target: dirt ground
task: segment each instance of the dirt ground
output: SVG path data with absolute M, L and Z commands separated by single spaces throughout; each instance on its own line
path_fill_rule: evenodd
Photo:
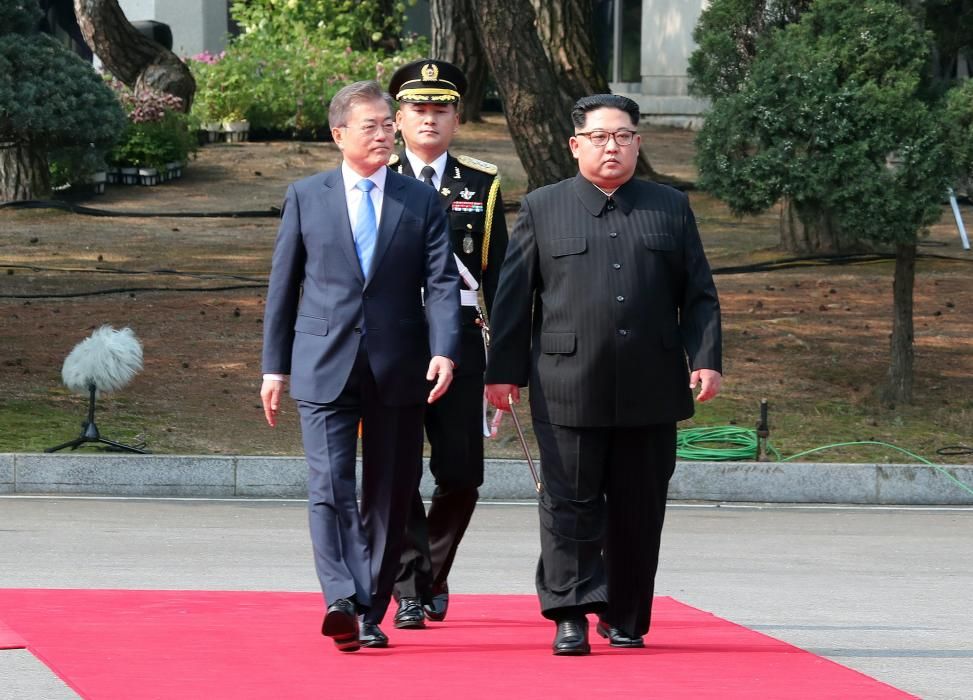
M 293 454 L 301 452 L 296 412 L 288 402 L 277 430 L 265 426 L 259 404 L 261 326 L 266 280 L 277 222 L 274 216 L 178 217 L 180 213 L 267 212 L 279 203 L 288 182 L 338 163 L 337 151 L 332 144 L 277 142 L 211 145 L 201 149 L 181 180 L 150 188 L 117 186 L 77 203 L 127 215 L 122 217 L 85 216 L 49 209 L 0 211 L 0 451 L 37 451 L 76 436 L 85 401 L 60 385 L 60 367 L 73 346 L 101 324 L 132 327 L 144 345 L 145 369 L 129 386 L 99 403 L 98 423 L 104 435 L 166 453 Z M 772 441 L 785 455 L 822 444 L 851 440 L 885 439 L 937 461 L 970 462 L 970 456 L 936 457 L 936 448 L 973 441 L 973 253 L 963 251 L 948 207 L 922 246 L 915 292 L 916 360 L 915 404 L 888 409 L 877 398 L 887 367 L 891 312 L 892 261 L 840 266 L 811 265 L 743 274 L 722 274 L 722 268 L 788 257 L 776 249 L 778 212 L 737 220 L 712 197 L 695 191 L 691 195 L 724 308 L 726 386 L 721 398 L 702 407 L 691 425 L 753 425 L 761 397 L 771 401 Z M 464 125 L 455 149 L 497 163 L 504 174 L 504 197 L 513 204 L 523 193 L 526 180 L 500 118 L 491 116 L 485 125 Z M 693 180 L 691 132 L 645 127 L 646 150 L 658 171 Z M 908 461 L 886 451 L 839 451 L 813 456 L 823 461 Z M 509 425 L 487 448 L 491 456 L 520 456 Z M 962 209 L 967 225 L 973 228 L 973 206 Z

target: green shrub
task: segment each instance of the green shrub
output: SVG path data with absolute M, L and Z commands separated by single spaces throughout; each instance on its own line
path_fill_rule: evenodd
M 245 39 L 264 36 L 283 43 L 298 44 L 307 37 L 318 36 L 328 40 L 335 40 L 357 51 L 368 51 L 380 48 L 398 51 L 407 4 L 414 7 L 416 0 L 237 0 L 231 4 L 231 15 L 243 30 Z
M 230 44 L 222 57 L 201 56 L 188 62 L 197 82 L 197 91 L 192 110 L 193 119 L 201 124 L 243 117 L 250 121 L 251 129 L 265 129 L 289 132 L 327 134 L 327 114 L 330 101 L 340 88 L 352 81 L 375 78 L 384 84 L 398 66 L 421 57 L 429 49 L 425 41 L 409 41 L 402 51 L 391 57 L 380 51 L 353 51 L 343 40 L 307 35 L 288 44 L 263 34 L 245 37 Z
M 114 95 L 89 64 L 56 42 L 52 37 L 35 32 L 40 12 L 34 0 L 0 0 L 0 142 L 4 149 L 31 154 L 16 160 L 31 163 L 32 185 L 15 191 L 0 191 L 0 199 L 20 199 L 44 194 L 48 184 L 47 155 L 53 150 L 72 146 L 94 144 L 97 149 L 107 149 L 116 141 L 124 126 L 124 114 Z
M 945 189 L 962 165 L 949 157 L 964 150 L 961 129 L 950 135 L 946 123 L 969 124 L 971 104 L 950 95 L 951 117 L 924 84 L 932 44 L 931 35 L 922 31 L 914 15 L 895 3 L 884 0 L 816 0 L 798 22 L 773 31 L 761 41 L 751 64 L 734 91 L 716 98 L 697 140 L 700 185 L 726 201 L 736 213 L 756 213 L 768 208 L 785 196 L 801 211 L 816 211 L 832 219 L 846 238 L 886 243 L 915 241 L 918 232 L 938 218 Z

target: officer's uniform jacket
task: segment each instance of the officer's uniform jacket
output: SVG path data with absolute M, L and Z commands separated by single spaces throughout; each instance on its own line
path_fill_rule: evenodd
M 508 239 L 500 187 L 501 180 L 495 165 L 463 155 L 455 157 L 449 152 L 439 191 L 440 196 L 450 222 L 450 240 L 453 250 L 477 281 L 483 292 L 487 316 L 491 311 Z M 485 358 L 480 327 L 476 323 L 477 316 L 474 307 L 464 306 L 462 310 L 461 363 L 456 369 L 457 374 L 477 373 L 482 374 L 485 368 Z M 397 173 L 417 177 L 403 151 L 390 157 L 389 167 Z M 467 288 L 461 281 L 461 288 Z

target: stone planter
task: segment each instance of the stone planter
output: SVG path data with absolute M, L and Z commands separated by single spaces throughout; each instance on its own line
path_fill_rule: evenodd
M 181 162 L 175 161 L 177 162 L 171 162 L 166 164 L 167 179 L 170 180 L 181 178 L 183 165 Z
M 205 132 L 208 143 L 213 143 L 221 140 L 223 131 L 222 124 L 218 122 L 214 122 L 210 123 L 205 123 L 201 125 L 201 130 Z
M 97 171 L 91 174 L 90 183 L 95 194 L 104 194 L 107 180 L 107 171 Z
M 120 183 L 127 185 L 135 185 L 139 183 L 139 169 L 135 167 L 120 167 Z
M 228 143 L 248 141 L 249 129 L 249 121 L 244 120 L 240 121 L 223 121 L 223 129 Z
M 119 184 L 121 181 L 121 177 L 120 168 L 116 167 L 109 167 L 106 172 L 106 184 Z
M 140 184 L 144 186 L 153 186 L 159 184 L 160 180 L 159 171 L 154 168 L 139 168 L 138 172 Z

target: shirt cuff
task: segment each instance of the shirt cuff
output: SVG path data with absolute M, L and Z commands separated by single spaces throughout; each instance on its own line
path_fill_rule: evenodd
M 267 380 L 286 381 L 288 375 L 273 373 L 263 373 L 263 379 Z

